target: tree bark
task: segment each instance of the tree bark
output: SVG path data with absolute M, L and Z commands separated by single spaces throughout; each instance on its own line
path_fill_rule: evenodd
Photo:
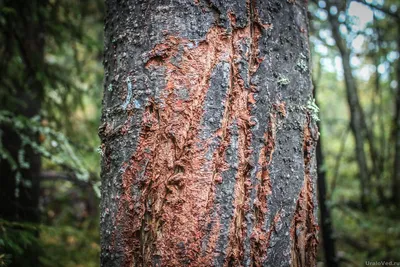
M 105 86 L 103 103 L 102 124 L 99 129 L 104 155 L 102 161 L 101 239 L 101 265 L 107 266 L 314 266 L 317 246 L 316 198 L 315 193 L 316 163 L 314 155 L 318 133 L 309 104 L 312 93 L 309 64 L 308 30 L 306 1 L 184 0 L 163 1 L 107 0 L 105 35 Z

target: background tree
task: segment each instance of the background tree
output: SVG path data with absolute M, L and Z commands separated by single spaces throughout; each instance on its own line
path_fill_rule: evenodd
M 7 107 L 16 114 L 31 118 L 39 114 L 43 99 L 43 84 L 40 78 L 40 74 L 43 70 L 44 60 L 44 19 L 41 11 L 46 1 L 31 1 L 22 9 L 17 9 L 21 3 L 11 0 L 8 4 L 11 11 L 4 18 L 8 23 L 10 27 L 4 28 L 4 35 L 10 39 L 3 48 L 4 62 L 1 66 L 3 72 L 12 71 L 8 69 L 10 63 L 7 59 L 16 51 L 23 62 L 21 69 L 21 75 L 13 80 L 2 77 L 1 81 L 6 89 L 2 93 L 2 107 Z M 12 161 L 1 161 L 0 167 L 1 179 L 1 191 L 0 212 L 1 217 L 13 220 L 24 220 L 37 222 L 39 218 L 37 209 L 39 196 L 39 180 L 41 164 L 40 158 L 31 147 L 23 148 L 27 145 L 13 129 L 6 125 L 2 125 L 2 149 L 7 150 Z M 16 169 L 12 162 L 16 165 L 18 161 L 18 157 L 22 158 L 22 165 L 27 165 L 23 172 L 16 174 Z M 16 102 L 10 102 L 5 95 L 13 94 Z M 16 16 L 24 19 L 16 21 L 12 19 Z M 31 138 L 37 139 L 38 135 Z
M 101 216 L 102 250 L 102 266 L 179 266 L 189 264 L 195 266 L 260 266 L 265 265 L 278 266 L 314 266 L 316 262 L 317 234 L 315 192 L 315 160 L 314 153 L 318 132 L 315 122 L 317 109 L 313 103 L 309 63 L 307 8 L 306 1 L 219 1 L 151 2 L 109 0 L 107 4 L 105 36 L 105 83 L 102 122 L 99 132 L 103 147 Z
M 322 241 L 321 247 L 323 248 L 325 261 L 325 265 L 328 267 L 335 266 L 339 266 L 339 261 L 337 256 L 335 240 L 334 236 L 334 232 L 332 224 L 332 215 L 329 206 L 327 202 L 327 173 L 324 156 L 322 145 L 322 137 L 320 136 L 317 142 L 316 152 L 317 164 L 317 176 L 318 200 L 320 215 L 320 225 Z M 318 61 L 317 67 L 314 67 L 313 78 L 313 88 L 314 98 L 316 98 L 319 84 L 320 82 L 322 68 Z M 320 133 L 322 133 L 320 119 L 317 123 L 318 128 Z M 315 29 L 311 26 L 312 32 L 310 33 L 315 34 Z M 312 52 L 315 54 L 315 51 Z
M 398 61 L 397 31 L 396 16 L 399 4 L 394 1 L 379 2 L 375 1 L 312 1 L 316 4 L 310 7 L 316 29 L 311 39 L 314 49 L 314 69 L 318 69 L 318 64 L 322 67 L 321 72 L 316 74 L 320 82 L 318 86 L 318 99 L 321 106 L 322 139 L 324 150 L 326 177 L 328 184 L 325 202 L 332 213 L 331 224 L 335 227 L 332 236 L 338 244 L 338 259 L 343 266 L 356 266 L 364 259 L 398 259 L 399 255 L 395 248 L 398 238 L 397 219 L 397 209 L 392 197 L 395 186 L 393 164 L 395 160 L 395 143 L 393 122 L 395 117 L 395 102 L 398 85 L 396 79 L 396 65 Z M 349 127 L 355 136 L 355 130 L 362 133 L 362 141 L 357 145 L 356 140 L 347 139 L 348 123 L 358 123 L 360 127 Z M 361 169 L 368 175 L 369 185 L 369 194 L 363 194 L 362 176 L 354 174 Z M 359 105 L 352 104 L 349 100 L 350 84 L 356 84 L 357 90 L 352 90 L 352 95 L 357 97 Z M 366 167 L 360 164 L 359 151 L 364 150 Z M 368 205 L 368 211 L 360 209 L 363 201 Z M 358 108 L 358 122 L 352 118 Z M 382 239 L 390 234 L 389 240 Z M 389 29 L 388 25 L 396 26 Z M 363 256 L 358 252 L 363 251 Z
M 2 91 L 1 106 L 5 107 L 19 115 L 30 118 L 38 115 L 42 105 L 44 89 L 40 74 L 43 70 L 44 60 L 44 16 L 42 9 L 46 3 L 45 1 L 31 1 L 23 8 L 19 9 L 20 1 L 9 1 L 5 4 L 11 9 L 4 18 L 8 25 L 3 30 L 4 35 L 8 38 L 2 52 L 5 62 L 1 64 L 1 72 L 6 73 L 11 65 L 8 59 L 12 56 L 14 50 L 23 62 L 20 69 L 21 74 L 13 79 L 0 78 L 6 90 Z M 7 220 L 33 222 L 37 223 L 39 219 L 38 205 L 39 201 L 39 190 L 41 163 L 40 157 L 10 125 L 2 124 L 0 129 L 2 150 L 7 151 L 8 159 L 0 161 L 0 172 L 2 177 L 0 181 L 0 217 Z M 25 257 L 13 263 L 16 265 L 33 266 L 38 265 L 38 248 L 30 244 L 26 250 Z M 10 94 L 15 95 L 15 102 L 10 102 L 8 97 L 3 96 Z M 38 135 L 32 134 L 30 138 L 38 140 Z M 14 20 L 15 16 L 22 19 Z M 34 230 L 32 234 L 37 235 Z
M 14 266 L 56 266 L 72 262 L 80 256 L 68 257 L 68 250 L 77 252 L 84 243 L 88 248 L 84 257 L 92 256 L 92 262 L 96 262 L 96 247 L 90 248 L 89 244 L 96 244 L 97 235 L 85 229 L 86 225 L 96 225 L 97 199 L 92 187 L 98 181 L 93 173 L 96 169 L 99 156 L 95 149 L 99 142 L 89 131 L 96 132 L 99 110 L 92 107 L 99 106 L 100 100 L 94 101 L 91 95 L 95 95 L 102 81 L 102 71 L 98 60 L 101 49 L 101 36 L 102 22 L 101 1 L 67 1 L 57 0 L 11 1 L 0 1 L 0 156 L 0 266 L 7 264 Z M 85 218 L 85 224 L 79 222 L 86 212 L 93 216 L 91 220 Z M 96 111 L 89 115 L 89 109 Z

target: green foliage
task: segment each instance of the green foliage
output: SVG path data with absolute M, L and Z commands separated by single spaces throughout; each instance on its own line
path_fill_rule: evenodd
M 63 224 L 56 227 L 43 225 L 37 225 L 26 223 L 19 223 L 0 220 L 0 266 L 7 266 L 12 263 L 24 263 L 23 258 L 27 247 L 36 247 L 40 256 L 39 261 L 42 266 L 54 267 L 59 266 L 98 266 L 99 254 L 100 250 L 99 245 L 99 241 L 98 228 L 94 226 L 96 218 L 92 218 L 84 221 L 82 224 L 69 226 Z
M 4 220 L 0 220 L 0 266 L 7 266 L 15 261 L 20 258 L 23 258 L 27 247 L 38 246 L 39 240 L 37 235 L 38 227 L 34 225 L 26 223 L 9 222 Z M 19 262 L 23 262 L 22 260 Z
M 102 0 L 84 1 L 72 0 L 57 0 L 39 1 L 5 0 L 0 3 L 0 163 L 7 162 L 14 172 L 17 184 L 23 183 L 28 188 L 30 181 L 25 179 L 22 174 L 30 169 L 30 163 L 27 159 L 27 148 L 32 148 L 36 154 L 42 158 L 42 172 L 61 173 L 62 180 L 45 180 L 41 182 L 41 202 L 40 210 L 42 223 L 33 225 L 25 222 L 0 221 L 0 266 L 6 266 L 17 260 L 30 259 L 26 252 L 36 246 L 41 266 L 98 266 L 99 248 L 98 244 L 99 240 L 97 211 L 100 182 L 98 175 L 100 156 L 96 151 L 99 141 L 96 134 L 99 120 L 103 73 L 101 59 L 103 40 L 103 22 L 104 4 Z M 7 140 L 3 139 L 5 127 L 12 129 L 21 141 L 16 157 L 7 150 Z M 44 36 L 43 65 L 40 59 L 42 53 L 30 53 L 36 45 L 24 46 L 22 41 L 28 40 L 32 42 L 37 41 Z M 37 104 L 42 108 L 35 116 L 24 116 L 22 112 Z M 43 34 L 32 36 L 29 32 L 29 25 L 38 25 L 44 29 Z M 32 95 L 32 102 L 27 102 L 20 96 L 24 94 Z M 50 202 L 58 203 L 55 208 Z M 19 266 L 29 266 L 23 262 Z M 18 187 L 15 194 L 19 196 Z M 77 217 L 81 213 L 87 215 Z
M 327 12 L 323 10 L 325 1 L 321 1 L 316 5 L 311 5 L 310 10 L 314 16 L 312 21 L 313 79 L 320 109 L 322 146 L 325 160 L 324 166 L 327 176 L 328 191 L 327 200 L 332 213 L 332 220 L 338 255 L 341 260 L 341 266 L 361 266 L 367 261 L 400 261 L 399 244 L 400 232 L 398 211 L 390 201 L 392 186 L 394 145 L 391 135 L 393 131 L 394 103 L 399 86 L 396 87 L 396 67 L 398 62 L 396 38 L 398 38 L 399 26 L 391 16 L 376 10 L 372 12 L 370 8 L 360 4 L 349 11 L 349 6 L 340 8 L 348 8 L 339 18 L 341 34 L 350 53 L 352 71 L 355 78 L 361 105 L 365 115 L 367 126 L 371 133 L 374 145 L 378 155 L 376 162 L 372 162 L 370 145 L 366 142 L 365 146 L 369 174 L 372 186 L 368 196 L 370 206 L 367 212 L 360 209 L 360 188 L 359 169 L 357 164 L 354 137 L 349 127 L 350 119 L 350 107 L 347 102 L 347 96 L 345 79 L 341 64 L 341 56 L 332 38 Z M 400 9 L 398 1 L 365 1 L 368 3 L 393 10 Z M 359 19 L 350 15 L 364 6 L 363 14 L 364 19 L 371 15 L 372 20 L 363 27 L 359 28 Z M 382 187 L 385 200 L 381 198 L 377 191 L 378 186 Z M 380 167 L 378 175 L 373 172 L 376 164 Z M 335 5 L 341 2 L 329 1 Z
M 56 131 L 47 126 L 42 126 L 39 117 L 29 118 L 22 116 L 16 116 L 8 111 L 0 110 L 0 124 L 7 125 L 13 129 L 18 134 L 22 141 L 22 146 L 18 153 L 18 165 L 14 160 L 14 159 L 5 152 L 3 158 L 8 161 L 14 170 L 18 171 L 20 169 L 29 169 L 29 164 L 24 161 L 24 147 L 27 145 L 32 147 L 38 154 L 56 164 L 67 168 L 74 171 L 76 177 L 80 180 L 85 181 L 89 181 L 89 174 L 87 168 L 85 168 L 72 146 L 64 134 Z M 43 136 L 43 143 L 39 143 L 36 136 Z M 3 147 L 0 140 L 0 148 Z

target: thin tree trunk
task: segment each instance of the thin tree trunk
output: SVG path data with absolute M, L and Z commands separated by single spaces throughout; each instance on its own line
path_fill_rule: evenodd
M 336 253 L 335 240 L 333 236 L 333 228 L 330 208 L 327 204 L 327 191 L 326 170 L 324 156 L 322 146 L 322 137 L 318 138 L 316 150 L 317 168 L 318 177 L 317 179 L 318 197 L 318 201 L 320 213 L 321 222 L 322 240 L 323 250 L 324 248 L 325 263 L 326 267 L 335 267 L 339 266 L 339 262 Z M 314 97 L 317 100 L 317 82 L 313 79 Z M 320 132 L 321 132 L 321 126 L 319 122 L 316 123 Z M 316 100 L 317 104 L 319 102 Z
M 385 146 L 386 148 L 385 141 L 385 127 L 383 117 L 383 113 L 384 105 L 382 95 L 382 90 L 380 86 L 380 75 L 378 71 L 374 74 L 376 75 L 375 80 L 375 96 L 378 102 L 378 122 L 381 133 L 380 139 L 376 142 L 379 142 L 380 152 L 376 159 L 376 167 L 375 171 L 376 179 L 376 189 L 379 199 L 381 203 L 387 203 L 386 198 L 384 193 L 383 182 L 384 174 Z M 375 65 L 377 70 L 380 63 L 378 51 L 375 57 Z M 378 38 L 377 46 L 380 47 L 380 36 Z M 374 126 L 372 122 L 371 127 L 373 131 Z M 377 34 L 379 35 L 379 28 Z M 373 119 L 370 120 L 373 121 Z
M 318 133 L 309 104 L 312 96 L 309 62 L 308 31 L 306 1 L 250 1 L 241 0 L 219 1 L 158 1 L 108 0 L 105 33 L 105 85 L 102 120 L 99 134 L 103 144 L 101 222 L 101 262 L 103 266 L 315 266 L 317 236 L 315 182 L 316 175 L 314 154 Z
M 366 137 L 366 125 L 362 108 L 361 107 L 354 77 L 353 78 L 352 69 L 350 63 L 350 52 L 343 40 L 338 29 L 340 25 L 337 16 L 331 14 L 329 9 L 333 6 L 328 0 L 327 3 L 326 9 L 328 13 L 328 18 L 331 25 L 332 34 L 340 53 L 342 61 L 347 99 L 350 111 L 350 127 L 355 139 L 356 155 L 359 170 L 360 182 L 360 199 L 361 205 L 364 210 L 367 209 L 367 205 L 370 188 L 370 178 L 368 170 L 366 155 L 364 145 Z M 372 146 L 370 150 L 374 150 Z
M 395 149 L 394 168 L 393 173 L 392 190 L 393 201 L 396 206 L 400 208 L 400 58 L 397 61 L 397 86 L 396 103 L 395 107 L 396 107 L 395 113 L 394 126 L 394 135 Z M 400 51 L 400 27 L 398 27 L 398 38 L 397 42 L 398 46 L 398 51 Z M 400 23 L 400 19 L 398 19 L 399 24 Z
M 326 203 L 327 195 L 326 172 L 323 167 L 324 161 L 321 139 L 318 140 L 316 155 L 317 154 L 318 183 L 318 193 L 321 222 L 322 239 L 324 251 L 326 267 L 331 267 L 340 266 L 336 255 L 335 240 L 333 236 L 333 230 L 331 214 L 330 209 Z

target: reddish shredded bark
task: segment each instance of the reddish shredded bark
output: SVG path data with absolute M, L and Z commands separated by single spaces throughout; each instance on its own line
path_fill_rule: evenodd
M 256 174 L 258 184 L 256 188 L 257 196 L 254 204 L 256 209 L 255 224 L 253 231 L 251 242 L 253 263 L 256 266 L 262 266 L 263 262 L 266 260 L 270 237 L 275 226 L 279 219 L 279 212 L 275 215 L 274 220 L 271 224 L 270 229 L 266 230 L 264 226 L 268 211 L 267 202 L 267 196 L 271 194 L 271 183 L 269 173 L 269 168 L 272 161 L 272 157 L 275 149 L 277 114 L 280 114 L 283 118 L 286 117 L 286 109 L 285 102 L 280 102 L 282 103 L 273 104 L 274 112 L 270 114 L 270 117 L 268 125 L 268 130 L 264 135 L 264 146 L 261 150 L 259 155 L 258 164 L 261 168 Z
M 301 267 L 316 266 L 316 257 L 318 241 L 317 236 L 318 230 L 318 226 L 315 220 L 313 195 L 314 195 L 313 181 L 310 172 L 313 153 L 316 143 L 311 133 L 310 126 L 310 120 L 308 116 L 307 122 L 304 128 L 303 152 L 304 154 L 304 169 L 305 173 L 304 178 L 304 184 L 299 196 L 296 206 L 296 210 L 294 216 L 291 227 L 292 251 L 291 255 L 292 261 L 292 266 Z
M 239 129 L 239 168 L 237 177 L 238 181 L 236 191 L 238 195 L 236 206 L 239 211 L 245 200 L 243 192 L 244 180 L 248 170 L 248 164 L 250 137 L 249 130 L 251 125 L 248 106 L 248 92 L 244 87 L 234 61 L 239 55 L 239 42 L 251 36 L 249 27 L 232 31 L 232 35 L 227 35 L 224 28 L 214 27 L 209 31 L 205 40 L 192 49 L 188 48 L 190 40 L 169 36 L 164 43 L 157 45 L 148 55 L 150 59 L 146 64 L 147 68 L 162 66 L 166 68 L 166 80 L 167 84 L 162 93 L 162 104 L 153 104 L 147 108 L 143 116 L 142 130 L 137 148 L 123 176 L 123 194 L 117 222 L 122 228 L 125 251 L 126 265 L 137 264 L 147 265 L 151 263 L 151 256 L 158 254 L 166 266 L 176 266 L 191 262 L 197 266 L 210 265 L 213 257 L 212 253 L 205 253 L 204 257 L 200 256 L 200 242 L 205 233 L 205 226 L 209 220 L 209 206 L 213 199 L 214 183 L 221 179 L 220 172 L 226 168 L 223 158 L 225 149 L 229 143 L 229 128 L 235 121 Z M 221 130 L 216 133 L 223 137 L 223 142 L 218 151 L 214 153 L 215 161 L 209 161 L 204 158 L 208 143 L 198 138 L 203 110 L 203 104 L 207 91 L 212 70 L 221 59 L 231 63 L 232 81 Z M 216 223 L 210 237 L 208 250 L 212 252 L 219 234 L 218 218 L 214 218 Z M 189 99 L 184 101 L 176 98 L 173 92 L 177 88 L 183 88 L 189 91 Z M 182 45 L 184 50 L 179 67 L 171 63 L 171 58 L 177 55 Z M 235 248 L 236 253 L 240 250 L 238 241 Z M 132 193 L 132 188 L 137 188 L 138 194 Z M 240 237 L 242 233 L 231 233 Z M 152 204 L 147 206 L 146 201 Z
M 238 150 L 239 160 L 238 171 L 236 176 L 235 195 L 234 200 L 235 212 L 231 227 L 230 228 L 229 243 L 225 265 L 240 266 L 243 258 L 243 241 L 246 234 L 245 215 L 249 208 L 248 202 L 251 186 L 249 171 L 251 168 L 249 161 L 252 151 L 250 148 L 252 135 L 249 128 L 255 124 L 251 119 L 251 105 L 255 103 L 254 94 L 245 88 L 244 81 L 239 72 L 238 66 L 232 63 L 232 85 L 230 97 L 230 124 L 236 121 L 239 129 L 239 141 Z M 261 35 L 261 31 L 251 23 L 247 28 L 235 28 L 236 22 L 235 15 L 228 13 L 233 29 L 233 35 L 232 40 L 233 44 L 234 62 L 238 62 L 242 57 L 249 62 L 249 68 L 248 77 L 251 77 L 258 68 L 263 59 L 259 57 L 259 51 L 258 46 Z M 243 54 L 240 44 L 244 42 L 250 43 L 250 49 Z
M 286 117 L 287 113 L 286 115 L 286 103 L 284 102 L 278 102 L 280 103 L 273 104 L 274 108 L 282 117 Z
M 252 124 L 248 104 L 251 97 L 244 87 L 243 79 L 239 74 L 235 61 L 241 54 L 239 43 L 248 40 L 258 43 L 261 34 L 257 29 L 252 37 L 250 26 L 242 29 L 234 29 L 231 35 L 227 35 L 225 29 L 213 26 L 208 33 L 206 39 L 193 49 L 188 48 L 190 40 L 169 36 L 164 43 L 158 45 L 148 54 L 149 58 L 145 68 L 164 66 L 166 70 L 166 80 L 167 84 L 162 93 L 162 104 L 153 104 L 147 108 L 143 116 L 142 130 L 137 148 L 123 176 L 123 186 L 124 190 L 117 222 L 122 228 L 125 251 L 126 265 L 137 264 L 150 264 L 152 255 L 156 254 L 160 256 L 164 265 L 175 266 L 190 262 L 198 266 L 211 264 L 213 253 L 205 253 L 205 257 L 200 257 L 200 242 L 205 233 L 205 227 L 210 220 L 209 208 L 214 198 L 214 182 L 221 182 L 221 172 L 227 167 L 223 157 L 230 140 L 229 127 L 236 123 L 238 127 L 239 153 L 235 203 L 236 211 L 233 223 L 240 227 L 232 227 L 228 255 L 238 259 L 243 232 L 233 232 L 242 228 L 245 198 L 245 194 L 249 189 L 247 173 L 249 169 L 248 160 L 251 152 L 249 148 L 251 139 L 250 128 Z M 231 84 L 221 128 L 217 133 L 223 139 L 222 143 L 214 155 L 214 160 L 210 162 L 204 158 L 208 145 L 198 138 L 203 110 L 203 104 L 207 91 L 212 70 L 222 59 L 231 63 Z M 217 216 L 209 241 L 207 251 L 213 252 L 219 233 L 218 218 Z M 177 88 L 184 88 L 189 91 L 190 98 L 184 101 L 177 99 L 173 92 Z M 244 57 L 253 58 L 254 64 L 249 72 L 254 72 L 261 60 L 257 58 L 258 52 L 252 51 Z M 171 63 L 171 58 L 177 55 L 182 45 L 184 50 L 179 67 Z M 132 193 L 132 188 L 137 188 L 138 194 Z M 146 207 L 146 201 L 151 201 L 151 207 Z
M 163 103 L 153 104 L 151 109 L 147 109 L 144 115 L 141 135 L 138 146 L 123 177 L 125 192 L 123 198 L 124 205 L 120 208 L 120 213 L 125 213 L 127 205 L 130 213 L 121 216 L 125 240 L 127 266 L 133 263 L 150 265 L 152 255 L 159 255 L 164 263 L 170 266 L 177 266 L 199 258 L 200 242 L 207 212 L 209 189 L 213 187 L 213 172 L 204 156 L 208 146 L 198 138 L 203 110 L 203 105 L 212 71 L 217 63 L 224 59 L 230 62 L 231 50 L 230 38 L 226 36 L 225 30 L 219 27 L 212 27 L 207 35 L 206 40 L 193 49 L 188 48 L 189 40 L 171 36 L 163 43 L 156 46 L 149 55 L 150 59 L 146 64 L 147 68 L 162 66 L 166 68 L 166 86 L 161 94 Z M 177 54 L 179 46 L 185 47 L 179 67 L 172 64 L 171 58 Z M 185 100 L 178 99 L 174 92 L 175 88 L 188 90 L 189 98 Z M 133 196 L 131 187 L 137 185 L 141 195 Z M 149 200 L 152 205 L 146 205 Z M 204 264 L 209 264 L 206 258 Z M 138 177 L 140 173 L 144 177 Z

